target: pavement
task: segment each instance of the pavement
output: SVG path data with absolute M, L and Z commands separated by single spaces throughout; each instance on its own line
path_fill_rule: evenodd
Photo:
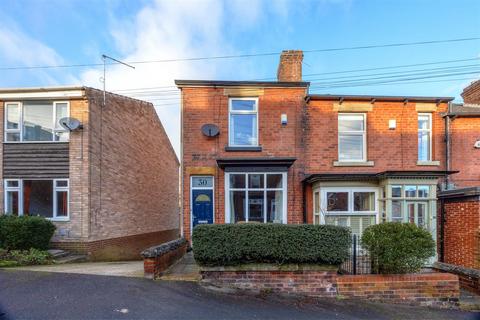
M 117 262 L 87 262 L 50 265 L 22 266 L 24 267 L 9 268 L 12 270 L 27 271 L 33 271 L 63 273 L 84 274 L 97 275 L 112 276 L 135 277 L 143 277 L 143 261 L 121 261 Z
M 287 298 L 270 295 L 259 296 L 236 294 L 223 294 L 206 290 L 196 282 L 156 281 L 134 277 L 121 277 L 81 274 L 22 271 L 4 268 L 0 273 L 0 320 L 23 319 L 198 319 L 214 320 L 219 319 L 337 319 L 433 319 L 437 320 L 450 319 L 480 319 L 479 313 L 451 310 L 433 309 L 400 305 L 381 304 L 348 300 L 326 299 L 301 299 Z
M 168 269 L 165 272 L 160 278 L 161 280 L 178 281 L 197 281 L 201 280 L 200 269 L 196 263 L 193 256 L 193 252 L 191 251 L 184 255 L 184 256 Z

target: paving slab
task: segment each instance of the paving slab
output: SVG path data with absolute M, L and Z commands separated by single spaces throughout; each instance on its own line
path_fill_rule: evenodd
M 95 275 L 113 276 L 134 277 L 143 277 L 143 261 L 120 261 L 118 262 L 91 262 L 73 263 L 57 265 L 26 266 L 23 267 L 9 268 L 9 270 L 28 271 L 50 272 Z
M 168 269 L 165 272 L 160 278 L 160 280 L 179 281 L 197 281 L 201 280 L 200 270 L 194 259 L 192 250 L 186 254 L 178 261 Z

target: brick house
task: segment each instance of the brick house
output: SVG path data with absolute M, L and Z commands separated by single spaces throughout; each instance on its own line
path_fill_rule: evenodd
M 382 221 L 410 221 L 426 227 L 436 238 L 437 186 L 450 172 L 446 169 L 444 136 L 445 130 L 443 115 L 447 110 L 451 97 L 363 96 L 309 94 L 309 82 L 302 82 L 302 65 L 303 53 L 299 51 L 283 51 L 278 69 L 278 81 L 265 82 L 251 81 L 223 81 L 177 80 L 182 96 L 182 173 L 183 233 L 188 239 L 195 225 L 205 223 L 234 223 L 243 221 L 329 224 L 349 226 L 359 236 L 367 226 Z
M 3 213 L 18 215 L 40 215 L 49 219 L 58 227 L 51 243 L 53 247 L 89 254 L 91 259 L 115 260 L 140 258 L 139 253 L 146 247 L 176 238 L 179 234 L 179 215 L 178 189 L 170 187 L 178 185 L 179 171 L 179 162 L 152 104 L 107 92 L 104 99 L 103 91 L 85 87 L 54 87 L 46 88 L 0 89 L 1 114 L 4 118 L 1 131 L 3 142 L 0 153 L 2 188 L 0 206 Z M 71 131 L 59 124 L 63 117 L 78 119 L 81 125 Z
M 445 116 L 448 133 L 446 137 L 448 161 L 446 166 L 460 172 L 449 177 L 448 189 L 439 193 L 440 202 L 439 237 L 439 260 L 445 263 L 444 267 L 449 271 L 453 271 L 458 274 L 464 287 L 480 292 L 480 173 L 479 169 L 480 162 L 480 79 L 465 88 L 462 93 L 464 104 L 451 103 L 448 112 Z

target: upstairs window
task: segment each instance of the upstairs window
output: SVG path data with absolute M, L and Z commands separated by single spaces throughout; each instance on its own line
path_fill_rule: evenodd
M 364 114 L 339 114 L 338 119 L 338 143 L 339 161 L 352 162 L 362 162 L 366 161 L 366 121 L 365 123 L 366 115 Z
M 69 102 L 26 101 L 22 103 L 18 102 L 9 102 L 5 104 L 5 141 L 10 142 L 36 142 L 59 141 L 69 141 L 69 132 L 62 127 L 59 122 L 61 118 L 69 116 Z
M 431 118 L 431 114 L 419 114 L 418 117 L 418 161 L 432 161 L 431 154 L 431 141 L 432 133 L 431 126 L 432 122 Z
M 231 98 L 229 101 L 229 146 L 258 146 L 258 99 L 254 98 Z

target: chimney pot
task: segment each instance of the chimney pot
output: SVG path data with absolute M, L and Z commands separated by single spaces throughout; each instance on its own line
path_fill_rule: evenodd
M 277 72 L 277 80 L 280 82 L 298 82 L 302 81 L 302 73 L 303 51 L 301 50 L 283 50 L 280 56 L 280 60 Z

